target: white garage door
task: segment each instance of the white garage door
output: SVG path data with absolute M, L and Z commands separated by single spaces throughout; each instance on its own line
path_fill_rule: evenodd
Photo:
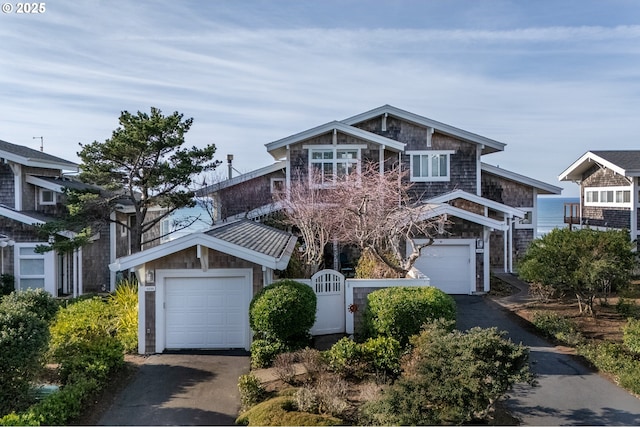
M 164 282 L 165 286 L 165 349 L 212 349 L 245 348 L 248 340 L 248 312 L 251 295 L 251 286 L 246 277 L 167 277 Z
M 474 260 L 471 259 L 470 246 L 467 244 L 435 244 L 422 249 L 421 256 L 415 264 L 415 267 L 430 278 L 430 284 L 450 294 L 469 294 L 473 288 L 474 280 L 473 282 L 475 267 Z

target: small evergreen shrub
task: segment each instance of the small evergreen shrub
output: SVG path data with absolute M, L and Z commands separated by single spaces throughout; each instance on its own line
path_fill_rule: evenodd
M 250 353 L 251 351 L 251 366 L 255 369 L 271 367 L 275 358 L 279 354 L 289 351 L 289 349 L 285 344 L 278 340 L 254 339 L 251 344 Z
M 616 304 L 616 312 L 623 316 L 627 318 L 636 318 L 640 317 L 640 306 L 639 308 L 634 300 L 629 300 L 624 298 L 620 298 Z
M 31 382 L 41 370 L 43 363 L 43 356 L 46 350 L 49 339 L 49 334 L 47 322 L 35 313 L 28 310 L 22 304 L 5 304 L 0 310 L 0 415 L 23 409 L 30 403 Z
M 623 327 L 623 341 L 627 348 L 634 353 L 639 354 L 640 352 L 640 319 L 629 319 L 627 324 Z
M 361 378 L 367 373 L 382 373 L 397 377 L 400 371 L 400 363 L 401 347 L 399 342 L 395 339 L 391 337 L 383 337 L 371 338 L 363 343 L 356 343 L 345 336 L 325 352 L 330 368 L 334 371 L 345 377 L 352 377 Z
M 619 385 L 636 394 L 640 394 L 640 361 L 633 355 L 628 352 L 624 345 L 610 342 L 602 342 L 604 343 L 582 345 L 578 347 L 578 353 L 586 358 L 597 368 L 601 371 L 609 373 L 615 377 Z
M 249 315 L 251 328 L 262 338 L 274 338 L 288 344 L 305 340 L 309 335 L 309 331 L 315 322 L 316 316 L 316 295 L 310 286 L 291 280 L 284 280 L 269 285 L 261 290 L 251 301 Z
M 568 345 L 575 346 L 580 344 L 584 341 L 584 337 L 582 335 L 577 329 L 576 325 L 567 318 L 552 312 L 543 311 L 534 313 L 532 320 L 533 325 L 545 335 Z
M 431 425 L 476 423 L 484 419 L 495 402 L 517 382 L 524 381 L 533 382 L 528 367 L 528 349 L 504 339 L 504 333 L 498 332 L 495 328 L 487 329 L 474 328 L 465 332 L 448 330 L 437 324 L 430 324 L 420 334 L 412 338 L 413 351 L 402 361 L 403 374 L 379 399 L 366 404 L 362 408 L 362 421 L 376 425 Z
M 267 393 L 260 381 L 254 374 L 251 373 L 240 376 L 239 379 L 238 385 L 241 401 L 241 410 L 245 410 L 253 406 L 262 401 L 267 397 Z
M 376 337 L 380 335 L 396 338 L 403 347 L 409 342 L 409 337 L 419 333 L 423 324 L 436 319 L 455 320 L 456 316 L 455 302 L 453 298 L 435 287 L 428 286 L 426 287 L 392 287 L 374 291 L 368 295 L 368 301 L 363 320 L 365 337 Z

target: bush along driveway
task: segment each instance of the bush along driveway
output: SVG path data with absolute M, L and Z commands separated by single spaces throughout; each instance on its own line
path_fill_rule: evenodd
M 631 394 L 580 363 L 574 356 L 565 353 L 559 348 L 530 332 L 520 325 L 504 307 L 511 302 L 505 299 L 495 302 L 488 298 L 473 296 L 455 296 L 458 312 L 457 327 L 464 330 L 477 326 L 485 328 L 494 327 L 508 332 L 508 337 L 515 343 L 522 343 L 530 347 L 530 361 L 532 370 L 537 376 L 538 386 L 516 385 L 505 401 L 506 408 L 525 425 L 552 425 L 575 424 L 602 425 L 640 425 L 640 400 Z

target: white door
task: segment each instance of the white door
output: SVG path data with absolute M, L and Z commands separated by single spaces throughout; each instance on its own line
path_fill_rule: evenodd
M 168 349 L 213 349 L 246 348 L 249 341 L 248 313 L 251 296 L 251 282 L 244 276 L 224 276 L 220 277 L 203 276 L 199 277 L 164 277 L 164 318 L 165 340 L 164 347 Z
M 421 256 L 417 261 L 414 266 L 424 274 L 429 277 L 431 285 L 440 289 L 449 294 L 470 294 L 475 288 L 475 260 L 471 245 L 467 243 L 457 242 L 453 239 L 449 241 L 444 240 L 422 249 Z

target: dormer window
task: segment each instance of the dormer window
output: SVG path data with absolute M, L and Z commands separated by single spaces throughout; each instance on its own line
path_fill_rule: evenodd
M 425 182 L 432 181 L 450 181 L 450 156 L 455 151 L 441 151 L 429 150 L 427 151 L 411 151 L 407 152 L 410 158 L 411 181 L 421 181 Z
M 56 199 L 55 192 L 51 190 L 47 189 L 40 189 L 39 192 L 39 204 L 42 205 L 55 205 L 56 203 Z

